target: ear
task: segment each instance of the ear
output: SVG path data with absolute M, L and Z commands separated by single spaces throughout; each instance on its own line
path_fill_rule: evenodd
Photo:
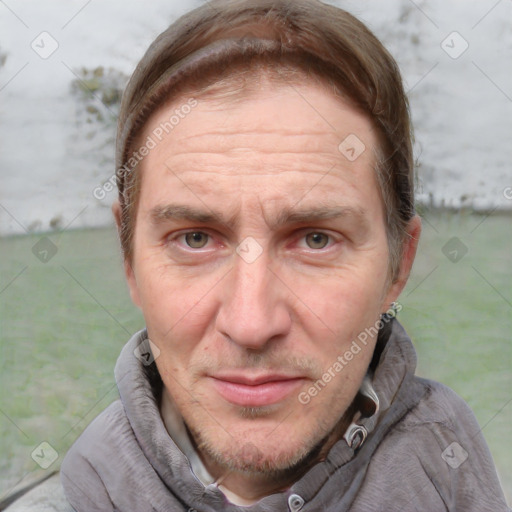
M 141 303 L 139 291 L 134 269 L 131 261 L 129 261 L 124 255 L 124 271 L 126 280 L 129 288 L 132 301 L 137 307 L 141 308 Z M 119 236 L 121 239 L 121 207 L 119 201 L 116 199 L 112 205 L 112 211 L 116 224 Z
M 415 257 L 419 240 L 421 233 L 421 218 L 416 214 L 408 223 L 406 229 L 407 234 L 403 244 L 402 253 L 400 264 L 400 269 L 398 277 L 395 281 L 391 283 L 382 307 L 386 310 L 392 302 L 396 301 L 407 283 Z

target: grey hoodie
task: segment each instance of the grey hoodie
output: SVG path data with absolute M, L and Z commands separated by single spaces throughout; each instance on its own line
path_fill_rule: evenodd
M 159 411 L 158 398 L 161 385 L 154 363 L 147 367 L 134 356 L 134 350 L 148 337 L 145 330 L 138 332 L 124 347 L 114 371 L 121 399 L 113 403 L 92 422 L 68 452 L 61 469 L 61 478 L 67 498 L 77 512 L 109 511 L 160 512 L 168 511 L 207 512 L 321 511 L 326 512 L 422 511 L 499 512 L 509 510 L 500 487 L 492 459 L 475 418 L 465 402 L 452 391 L 440 384 L 415 377 L 416 355 L 411 341 L 397 320 L 393 320 L 378 341 L 372 367 L 372 387 L 378 398 L 379 406 L 377 413 L 358 422 L 369 433 L 362 446 L 351 448 L 343 438 L 333 446 L 325 460 L 316 464 L 286 491 L 267 496 L 254 505 L 247 507 L 232 505 L 215 485 L 204 485 L 193 473 L 189 461 L 167 432 Z

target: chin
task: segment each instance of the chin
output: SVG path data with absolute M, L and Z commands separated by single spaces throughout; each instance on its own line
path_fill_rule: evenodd
M 199 451 L 216 465 L 226 472 L 234 472 L 261 476 L 281 478 L 292 473 L 296 473 L 299 467 L 309 466 L 309 461 L 317 457 L 327 438 L 324 433 L 317 432 L 313 435 L 296 432 L 294 436 L 290 436 L 289 430 L 280 437 L 272 433 L 268 433 L 267 429 L 253 430 L 249 429 L 237 436 L 224 433 L 221 440 L 204 432 L 194 435 Z

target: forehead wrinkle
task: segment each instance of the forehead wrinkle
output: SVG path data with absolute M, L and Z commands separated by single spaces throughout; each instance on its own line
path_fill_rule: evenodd
M 246 149 L 256 153 L 273 154 L 296 154 L 300 153 L 307 154 L 329 155 L 331 156 L 339 154 L 338 147 L 343 138 L 333 133 L 327 134 L 305 133 L 290 135 L 283 137 L 280 131 L 242 135 L 238 133 L 234 136 L 227 137 L 222 135 L 213 135 L 207 136 L 199 135 L 174 139 L 173 155 L 188 155 L 208 153 L 217 153 L 222 154 L 239 149 Z
M 297 137 L 313 135 L 332 135 L 336 132 L 332 130 L 313 130 L 306 133 L 304 131 L 290 130 L 281 127 L 274 129 L 265 127 L 263 132 L 259 129 L 255 128 L 247 129 L 241 128 L 236 130 L 228 129 L 223 130 L 219 129 L 212 131 L 208 131 L 185 137 L 181 137 L 181 139 L 185 140 L 199 138 L 206 136 L 210 136 L 227 135 L 231 136 L 246 135 L 253 135 L 264 136 L 268 134 L 271 135 L 275 135 Z
M 224 153 L 232 149 L 244 148 L 263 153 L 309 153 L 328 154 L 332 155 L 337 153 L 339 144 L 344 137 L 333 131 L 318 131 L 313 130 L 289 131 L 285 128 L 271 129 L 264 127 L 256 127 L 252 129 L 226 130 L 212 131 L 181 136 L 177 134 L 173 142 L 173 154 L 178 155 L 182 154 L 207 153 Z M 276 139 L 280 139 L 280 143 L 284 145 L 283 151 L 275 151 Z M 359 138 L 366 138 L 362 133 Z M 306 145 L 304 139 L 308 139 Z M 214 150 L 209 150 L 208 146 Z
M 194 172 L 206 171 L 223 175 L 233 174 L 237 175 L 252 174 L 271 174 L 283 172 L 300 172 L 325 173 L 328 169 L 339 168 L 342 172 L 351 171 L 357 171 L 363 167 L 369 166 L 373 168 L 376 157 L 372 144 L 356 162 L 348 162 L 338 148 L 340 139 L 328 145 L 325 140 L 319 140 L 305 144 L 303 140 L 300 145 L 289 146 L 280 150 L 276 148 L 276 139 L 263 146 L 257 147 L 251 142 L 235 144 L 204 144 L 199 145 L 193 144 L 171 145 L 164 163 L 169 168 L 177 171 Z M 272 166 L 272 172 L 260 168 Z
M 175 139 L 177 143 L 182 147 L 185 143 L 192 142 L 203 143 L 201 139 L 208 138 L 220 139 L 224 141 L 233 140 L 249 137 L 252 139 L 256 138 L 261 139 L 272 137 L 272 141 L 275 141 L 276 136 L 284 139 L 293 140 L 314 136 L 322 139 L 331 138 L 338 140 L 340 138 L 335 131 L 317 131 L 313 130 L 289 131 L 285 128 L 271 129 L 262 126 L 249 129 L 230 130 L 205 132 L 193 134 L 189 134 L 182 136 L 177 135 Z
M 350 162 L 343 162 L 341 155 L 310 153 L 287 153 L 295 158 L 287 161 L 258 159 L 256 154 L 248 159 L 248 151 L 236 151 L 227 160 L 224 155 L 220 156 L 217 152 L 208 152 L 193 154 L 175 154 L 164 163 L 169 173 L 179 174 L 183 176 L 189 175 L 193 180 L 196 173 L 200 176 L 199 181 L 195 184 L 201 187 L 204 183 L 203 173 L 221 176 L 245 177 L 258 176 L 268 176 L 292 173 L 296 173 L 300 175 L 307 175 L 330 174 L 335 177 L 337 176 L 336 169 L 343 173 L 354 170 Z M 298 154 L 308 154 L 313 158 L 296 158 Z M 279 153 L 284 160 L 286 153 Z M 211 155 L 207 160 L 204 155 Z M 214 158 L 219 155 L 219 159 Z
M 321 152 L 312 150 L 300 149 L 294 151 L 288 150 L 284 151 L 268 150 L 247 146 L 239 146 L 232 148 L 210 150 L 181 151 L 174 152 L 172 156 L 178 156 L 185 155 L 188 157 L 195 155 L 223 155 L 231 153 L 235 155 L 243 155 L 252 152 L 267 155 L 278 155 L 283 156 L 300 154 L 332 157 L 336 155 L 335 153 Z

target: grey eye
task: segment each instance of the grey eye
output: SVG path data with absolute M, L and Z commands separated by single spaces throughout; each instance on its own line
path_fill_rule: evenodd
M 326 247 L 329 241 L 329 236 L 323 233 L 315 232 L 313 233 L 309 233 L 306 237 L 306 242 L 309 248 L 314 249 L 322 249 Z
M 187 245 L 192 248 L 197 248 L 197 249 L 205 247 L 208 241 L 208 234 L 201 232 L 193 232 L 185 234 L 185 240 Z

